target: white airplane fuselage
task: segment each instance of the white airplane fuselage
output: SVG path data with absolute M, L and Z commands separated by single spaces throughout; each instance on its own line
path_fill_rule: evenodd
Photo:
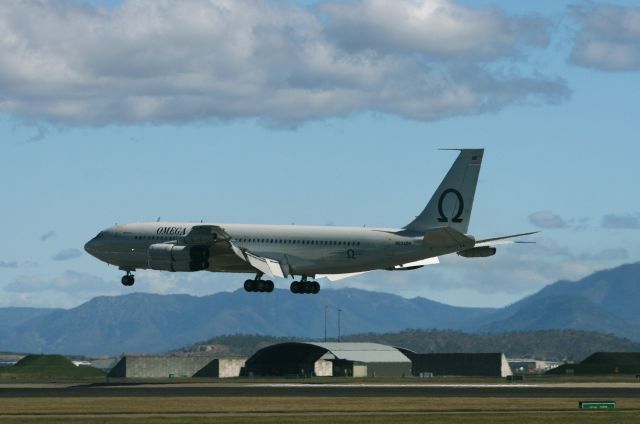
M 214 272 L 254 273 L 256 269 L 228 249 L 230 242 L 257 255 L 287 262 L 291 275 L 314 276 L 318 274 L 336 274 L 351 273 L 388 268 L 450 253 L 469 248 L 474 245 L 458 245 L 446 249 L 425 246 L 422 234 L 400 229 L 369 228 L 363 227 L 333 227 L 286 225 L 220 224 L 173 222 L 151 222 L 119 225 L 106 229 L 85 245 L 85 249 L 98 259 L 126 270 L 145 269 L 149 268 L 148 252 L 151 245 L 162 243 L 180 243 L 194 226 L 211 225 L 222 227 L 231 236 L 231 240 L 216 243 L 211 247 L 208 270 Z

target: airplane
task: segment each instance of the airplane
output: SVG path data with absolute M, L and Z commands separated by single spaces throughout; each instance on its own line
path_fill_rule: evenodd
M 477 240 L 467 232 L 482 160 L 485 149 L 444 149 L 460 151 L 457 158 L 422 212 L 401 229 L 387 228 L 201 223 L 175 222 L 150 222 L 115 225 L 100 232 L 83 247 L 87 252 L 102 261 L 119 267 L 125 274 L 120 281 L 124 286 L 132 286 L 135 281 L 133 272 L 139 269 L 148 269 L 175 272 L 191 272 L 202 271 L 256 274 L 254 278 L 245 280 L 244 289 L 248 292 L 273 292 L 274 282 L 263 277 L 294 278 L 289 290 L 296 294 L 317 294 L 321 285 L 314 279 L 323 277 L 333 281 L 374 270 L 405 271 L 439 263 L 439 256 L 455 253 L 466 258 L 490 257 L 496 253 L 496 244 L 519 243 L 511 239 L 536 233 L 535 231 Z

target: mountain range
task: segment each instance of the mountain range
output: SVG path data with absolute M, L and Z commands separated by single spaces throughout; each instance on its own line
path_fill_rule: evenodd
M 640 341 L 640 263 L 634 263 L 595 273 L 579 281 L 560 281 L 547 286 L 538 292 L 504 308 L 479 308 L 455 307 L 423 298 L 406 299 L 392 294 L 352 289 L 324 290 L 316 295 L 293 295 L 287 290 L 276 290 L 271 293 L 222 292 L 203 297 L 136 293 L 110 297 L 97 297 L 77 307 L 70 309 L 0 308 L 0 351 L 13 351 L 95 355 L 129 353 L 160 353 L 226 334 L 257 334 L 310 339 L 324 338 L 326 309 L 328 337 L 335 338 L 338 332 L 338 308 L 341 334 L 386 333 L 410 329 L 444 329 L 478 333 L 494 333 L 551 329 L 573 329 L 609 333 L 636 341 Z

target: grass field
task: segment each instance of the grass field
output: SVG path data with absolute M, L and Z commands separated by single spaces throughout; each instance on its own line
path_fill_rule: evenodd
M 332 396 L 296 397 L 170 397 L 133 396 L 57 397 L 53 398 L 39 397 L 17 398 L 3 397 L 0 389 L 0 423 L 119 423 L 197 423 L 365 423 L 369 424 L 426 422 L 433 423 L 517 423 L 640 423 L 640 398 L 617 398 L 617 410 L 585 411 L 578 409 L 578 398 L 422 397 L 339 397 Z M 226 384 L 291 382 L 313 384 L 339 383 L 368 384 L 410 383 L 421 384 L 505 383 L 502 378 L 438 377 L 433 379 L 401 378 L 355 379 L 345 378 L 282 379 L 142 379 L 136 382 L 150 384 L 155 383 Z M 542 384 L 553 383 L 640 383 L 632 374 L 597 377 L 561 376 L 534 376 L 527 378 L 526 383 Z M 65 381 L 64 377 L 38 379 L 34 374 L 26 373 L 9 382 L 0 378 L 3 387 L 24 384 L 29 378 L 44 384 L 48 381 Z M 77 383 L 87 384 L 86 378 L 78 378 Z M 134 383 L 130 378 L 121 382 Z M 104 382 L 105 377 L 93 379 Z
M 278 397 L 264 398 L 220 397 L 108 397 L 90 398 L 0 398 L 0 423 L 77 423 L 84 422 L 113 423 L 145 422 L 154 423 L 201 423 L 210 422 L 233 423 L 256 422 L 279 423 L 385 423 L 435 422 L 456 423 L 547 423 L 551 422 L 572 423 L 635 423 L 640 422 L 640 398 L 618 399 L 618 409 L 611 411 L 578 411 L 577 399 L 495 398 L 431 398 L 417 397 L 395 398 Z

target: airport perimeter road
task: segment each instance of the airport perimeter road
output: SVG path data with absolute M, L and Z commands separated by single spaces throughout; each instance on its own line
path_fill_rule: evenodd
M 506 385 L 406 385 L 300 384 L 247 384 L 239 385 L 217 384 L 123 384 L 119 385 L 93 384 L 64 387 L 26 386 L 13 387 L 6 385 L 0 386 L 0 398 L 33 397 L 115 397 L 132 396 L 155 397 L 196 397 L 200 396 L 215 397 L 313 397 L 317 396 L 330 397 L 462 397 L 575 398 L 586 398 L 595 399 L 640 397 L 640 385 L 625 384 L 615 385 L 609 384 L 596 387 L 557 385 L 528 385 L 522 384 Z

